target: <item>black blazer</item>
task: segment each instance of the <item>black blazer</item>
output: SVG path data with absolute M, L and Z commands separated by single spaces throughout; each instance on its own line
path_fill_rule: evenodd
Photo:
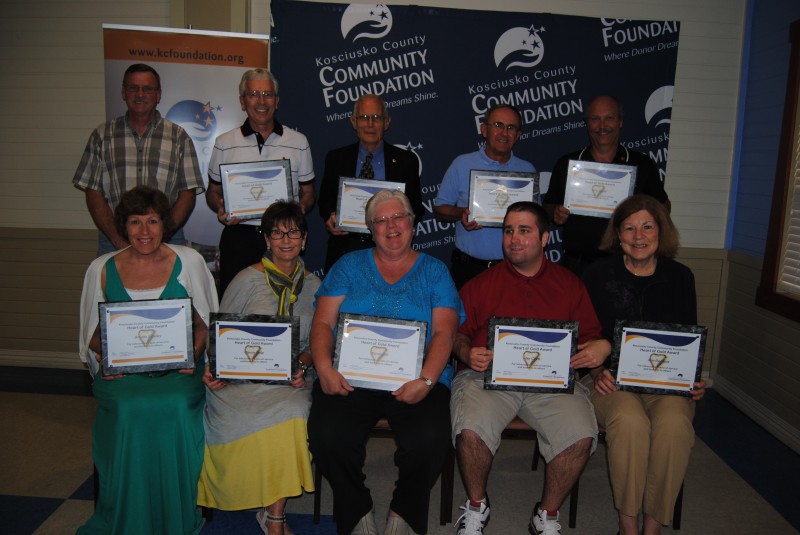
M 359 143 L 331 150 L 326 155 L 324 172 L 319 191 L 319 211 L 324 223 L 337 208 L 339 177 L 355 177 L 358 157 Z M 419 162 L 417 156 L 413 153 L 390 144 L 384 140 L 384 159 L 385 175 L 386 181 L 406 183 L 405 192 L 413 209 L 416 223 L 421 220 L 425 212 L 422 204 L 419 171 Z M 369 235 L 352 233 L 342 236 L 329 235 L 325 266 L 326 271 L 345 253 L 370 247 L 374 245 Z

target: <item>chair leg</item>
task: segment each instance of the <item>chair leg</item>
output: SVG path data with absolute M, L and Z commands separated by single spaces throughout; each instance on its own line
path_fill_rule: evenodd
M 99 493 L 99 485 L 100 487 L 99 479 L 99 475 L 96 466 L 93 466 L 93 481 L 94 501 L 94 505 L 96 509 Z
M 320 524 L 321 511 L 322 475 L 316 463 L 314 465 L 314 479 L 315 489 L 313 512 L 313 524 Z
M 448 525 L 452 520 L 454 485 L 455 457 L 455 451 L 453 447 L 450 447 L 447 452 L 441 474 L 440 518 L 440 526 Z
M 682 484 L 675 503 L 673 515 L 673 521 L 672 525 L 674 530 L 680 530 L 681 525 L 682 509 L 682 504 L 684 488 L 685 483 Z
M 533 456 L 531 468 L 532 471 L 536 471 L 538 468 L 539 459 L 540 455 L 538 440 L 538 436 L 533 439 Z
M 575 483 L 570 492 L 569 508 L 569 515 L 568 524 L 570 528 L 574 529 L 576 525 L 577 512 L 578 504 L 579 488 L 580 480 L 578 479 Z

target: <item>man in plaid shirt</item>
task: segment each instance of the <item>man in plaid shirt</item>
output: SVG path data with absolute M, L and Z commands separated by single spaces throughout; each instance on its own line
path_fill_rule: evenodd
M 94 222 L 100 231 L 97 255 L 128 247 L 128 243 L 115 229 L 113 212 L 122 194 L 139 184 L 160 189 L 169 197 L 175 233 L 165 237 L 170 243 L 185 244 L 182 228 L 195 206 L 195 195 L 205 190 L 194 145 L 189 135 L 179 126 L 163 118 L 156 108 L 161 98 L 160 76 L 152 67 L 144 64 L 132 64 L 124 73 L 121 95 L 128 108 L 126 114 L 98 126 L 91 135 L 73 179 L 73 184 L 85 192 L 87 206 Z

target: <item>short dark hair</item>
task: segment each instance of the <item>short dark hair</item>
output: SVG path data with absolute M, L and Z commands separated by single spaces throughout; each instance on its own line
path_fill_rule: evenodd
M 126 225 L 128 218 L 133 215 L 146 215 L 152 210 L 158 215 L 162 222 L 165 235 L 171 235 L 174 228 L 174 224 L 170 212 L 170 204 L 166 195 L 157 189 L 146 186 L 139 185 L 123 194 L 114 212 L 114 219 L 117 230 L 127 241 L 128 237 Z
M 160 77 L 156 70 L 152 67 L 146 64 L 140 63 L 129 65 L 129 67 L 126 70 L 123 77 L 123 87 L 127 79 L 130 74 L 135 73 L 144 72 L 148 72 L 153 74 L 157 82 L 157 88 L 155 89 L 161 90 Z
M 508 104 L 498 104 L 489 108 L 485 116 L 483 121 L 485 124 L 489 124 L 489 118 L 494 111 L 502 109 L 506 109 L 510 110 L 515 113 L 519 121 L 520 126 L 521 128 L 524 124 L 521 113 L 515 106 Z
M 308 226 L 302 209 L 298 203 L 291 201 L 279 200 L 269 206 L 262 216 L 260 228 L 264 236 L 269 236 L 271 230 L 281 223 L 283 223 L 288 227 L 294 223 L 304 236 L 307 234 Z
M 638 194 L 626 199 L 618 205 L 614 211 L 603 236 L 599 248 L 604 251 L 610 251 L 618 252 L 622 250 L 619 238 L 619 232 L 624 221 L 634 213 L 644 210 L 652 215 L 658 228 L 659 244 L 656 254 L 660 256 L 672 257 L 676 255 L 679 245 L 679 234 L 666 208 L 654 198 L 648 195 Z
M 530 201 L 519 201 L 512 204 L 507 208 L 506 217 L 513 212 L 527 212 L 532 214 L 536 220 L 536 225 L 539 231 L 539 235 L 541 238 L 542 233 L 549 230 L 549 219 L 547 214 L 543 207 L 537 203 Z M 505 216 L 504 218 L 503 224 L 505 227 Z

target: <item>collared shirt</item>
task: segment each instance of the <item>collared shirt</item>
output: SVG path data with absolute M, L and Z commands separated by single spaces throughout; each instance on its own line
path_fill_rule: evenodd
M 384 150 L 384 144 L 382 141 L 377 148 L 372 152 L 373 158 L 371 163 L 374 173 L 373 179 L 384 181 L 386 180 L 386 170 L 384 160 L 385 151 Z M 368 151 L 359 143 L 358 161 L 356 168 L 356 176 L 360 176 L 361 170 L 365 162 Z
M 473 347 L 486 347 L 489 319 L 493 316 L 578 322 L 578 342 L 583 343 L 601 337 L 601 327 L 587 290 L 578 277 L 568 270 L 543 258 L 539 271 L 533 277 L 520 274 L 507 259 L 477 276 L 465 284 L 460 291 L 467 319 L 459 328 L 459 332 L 469 338 Z
M 512 155 L 506 163 L 502 164 L 488 157 L 483 149 L 478 151 L 458 156 L 447 169 L 434 202 L 435 206 L 444 205 L 467 207 L 469 202 L 470 170 L 480 170 L 526 172 L 535 172 L 534 166 L 529 162 Z M 460 222 L 455 222 L 455 246 L 461 251 L 473 257 L 483 260 L 498 260 L 503 258 L 502 247 L 502 228 L 483 228 L 479 230 L 467 231 Z
M 208 168 L 208 176 L 210 181 L 221 184 L 220 164 L 242 163 L 288 159 L 290 163 L 292 188 L 292 200 L 300 201 L 300 184 L 313 183 L 314 178 L 313 163 L 309 144 L 305 136 L 275 120 L 272 132 L 265 140 L 262 135 L 251 128 L 246 118 L 241 126 L 224 133 L 216 138 Z M 245 220 L 243 224 L 258 226 L 260 219 Z
M 158 189 L 166 194 L 172 205 L 181 191 L 192 189 L 199 194 L 205 190 L 194 145 L 188 134 L 179 126 L 163 118 L 158 111 L 143 135 L 139 136 L 131 127 L 126 114 L 97 127 L 90 137 L 73 179 L 73 184 L 82 190 L 91 189 L 103 192 L 111 209 L 115 209 L 123 193 L 138 185 L 144 185 Z

